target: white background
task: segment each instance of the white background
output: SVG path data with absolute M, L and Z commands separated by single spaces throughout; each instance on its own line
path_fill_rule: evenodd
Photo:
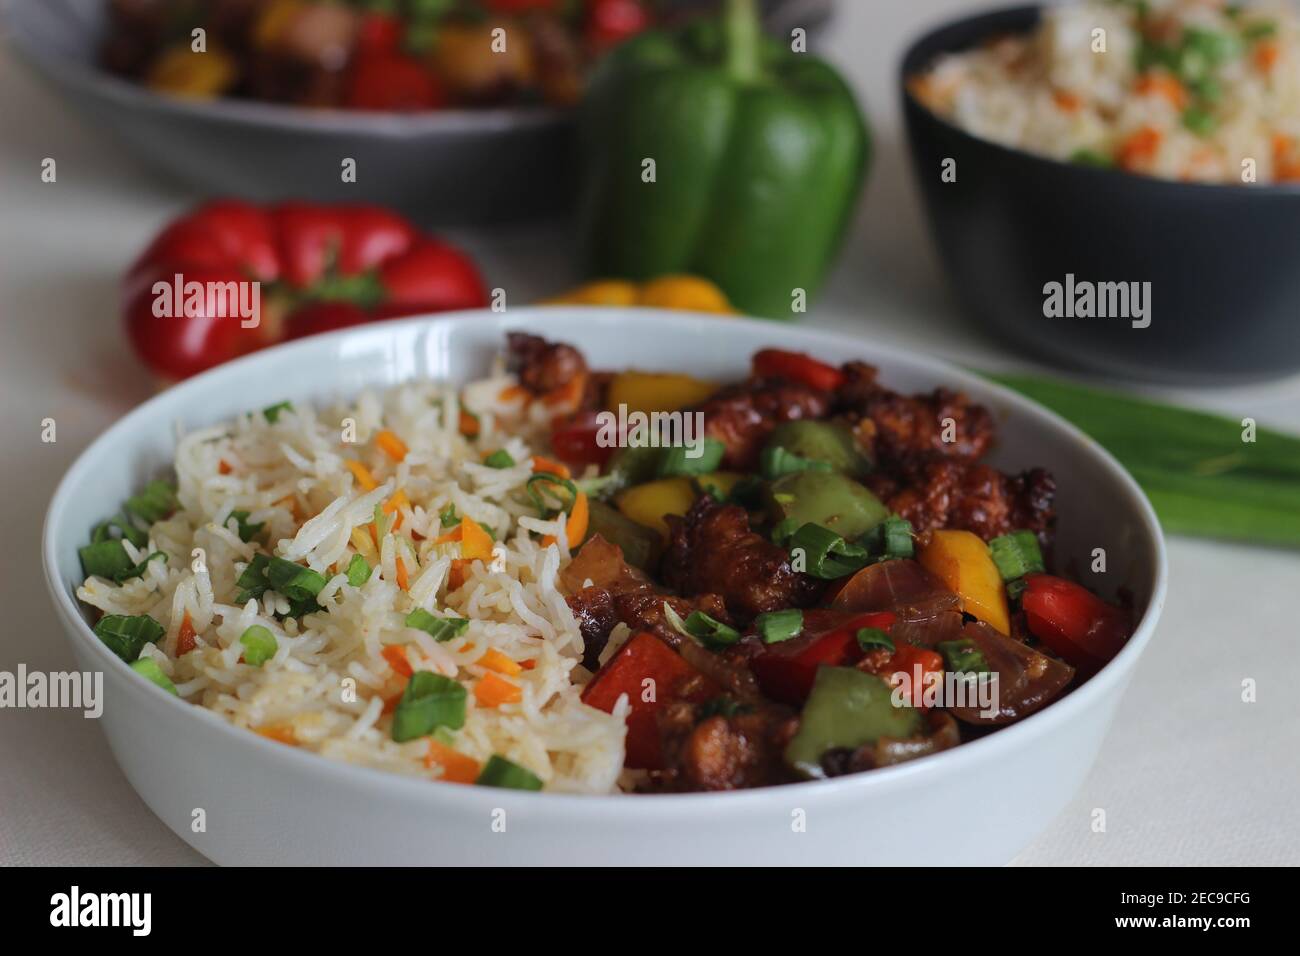
M 156 230 L 198 197 L 158 178 L 98 129 L 89 128 L 0 49 L 0 490 L 0 670 L 72 668 L 39 568 L 39 531 L 52 487 L 81 449 L 107 425 L 151 393 L 154 383 L 127 351 L 116 304 L 117 278 Z M 1016 861 L 1025 864 L 1232 864 L 1300 862 L 1300 650 L 1294 609 L 1300 577 L 1300 554 L 1179 539 L 1170 540 L 1171 585 L 1166 615 L 1125 699 L 1099 761 L 1075 801 Z M 960 321 L 923 227 L 900 134 L 895 71 L 904 43 L 927 25 L 982 4 L 964 0 L 843 0 L 824 50 L 846 71 L 873 122 L 877 144 L 874 166 L 854 231 L 828 291 L 807 321 L 869 338 L 908 345 L 980 368 L 1022 363 Z M 191 864 L 203 861 L 150 814 L 119 773 L 94 722 L 72 712 L 1 710 L 0 715 L 0 863 Z M 504 286 L 513 303 L 556 292 L 573 277 L 555 229 L 536 228 L 502 234 L 455 234 L 479 256 L 490 284 Z M 1300 377 L 1268 386 L 1164 395 L 1300 432 Z M 44 156 L 58 160 L 58 184 L 40 183 L 40 162 Z M 1258 703 L 1241 702 L 1241 681 L 1249 676 L 1258 683 Z M 58 443 L 40 442 L 40 421 L 57 419 Z M 1106 833 L 1090 829 L 1094 807 L 1106 810 Z M 1019 793 L 989 793 L 988 800 L 1017 801 Z

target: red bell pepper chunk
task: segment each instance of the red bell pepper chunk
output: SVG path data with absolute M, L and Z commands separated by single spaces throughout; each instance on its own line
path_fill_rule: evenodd
M 1021 603 L 1029 631 L 1063 659 L 1085 673 L 1094 673 L 1117 654 L 1131 635 L 1130 615 L 1123 609 L 1105 602 L 1079 584 L 1050 575 L 1028 575 Z
M 394 14 L 378 12 L 367 12 L 362 16 L 356 32 L 356 50 L 359 55 L 387 54 L 396 52 L 399 48 L 404 31 L 403 21 Z
M 819 666 L 848 666 L 861 659 L 863 653 L 857 642 L 857 631 L 868 626 L 889 632 L 896 620 L 893 612 L 876 612 L 852 616 L 829 625 L 829 629 L 820 622 L 830 620 L 830 612 L 810 612 L 805 612 L 805 633 L 799 637 L 766 648 L 764 652 L 751 660 L 751 669 L 764 694 L 793 706 L 802 706 L 811 691 Z
M 445 89 L 439 80 L 424 64 L 412 57 L 396 52 L 382 54 L 374 53 L 361 55 L 353 66 L 345 102 L 348 107 L 361 110 L 392 111 L 413 111 L 437 109 L 445 106 L 448 100 Z
M 551 447 L 555 456 L 568 465 L 580 465 L 594 464 L 603 467 L 615 451 L 615 447 L 602 447 L 597 440 L 602 425 L 597 412 L 587 411 L 571 416 L 559 418 L 553 424 L 551 436 Z
M 663 705 L 676 697 L 676 689 L 687 679 L 699 676 L 699 671 L 652 633 L 642 632 L 635 635 L 604 665 L 582 693 L 582 702 L 611 714 L 620 696 L 626 693 L 631 707 L 627 722 L 625 767 L 635 769 L 662 769 L 664 764 L 656 715 Z M 706 699 L 719 693 L 716 683 L 706 679 L 700 692 L 690 699 Z
M 835 367 L 819 361 L 803 353 L 772 349 L 763 349 L 755 354 L 752 361 L 753 375 L 762 378 L 782 378 L 803 383 L 819 391 L 834 391 L 844 383 L 843 373 Z
M 941 680 L 944 670 L 944 660 L 938 652 L 903 642 L 897 645 L 894 653 L 877 674 L 885 678 L 893 687 L 902 680 L 898 675 L 905 674 L 910 684 L 911 702 L 914 707 L 922 708 L 925 688 L 933 675 Z
M 592 50 L 598 52 L 606 50 L 643 31 L 650 25 L 651 19 L 650 15 L 640 0 L 594 0 L 589 4 L 585 28 L 585 38 Z

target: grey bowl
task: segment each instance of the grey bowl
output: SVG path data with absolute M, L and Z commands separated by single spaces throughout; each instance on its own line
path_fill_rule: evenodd
M 87 118 L 109 130 L 142 159 L 162 171 L 207 193 L 234 195 L 257 201 L 294 197 L 322 201 L 358 201 L 396 206 L 431 224 L 485 223 L 538 218 L 565 212 L 574 195 L 572 125 L 566 112 L 541 107 L 443 111 L 408 115 L 319 110 L 237 100 L 192 102 L 166 97 L 101 71 L 96 61 L 105 26 L 105 0 L 0 0 L 0 29 L 25 62 Z M 356 183 L 343 183 L 341 173 L 344 158 L 357 161 Z

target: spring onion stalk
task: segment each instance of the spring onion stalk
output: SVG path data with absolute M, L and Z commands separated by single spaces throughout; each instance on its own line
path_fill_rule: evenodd
M 683 446 L 673 446 L 665 448 L 658 464 L 658 478 L 682 476 L 691 477 L 709 473 L 717 469 L 721 462 L 725 453 L 725 446 L 718 439 L 704 438 L 698 457 L 689 457 L 690 448 Z
M 764 613 L 754 619 L 755 630 L 764 644 L 771 644 L 782 642 L 797 637 L 803 630 L 803 612 L 796 608 Z
M 1020 530 L 1007 535 L 996 537 L 989 542 L 989 548 L 995 564 L 1004 582 L 1011 582 L 1033 573 L 1041 573 L 1046 570 L 1037 539 L 1032 531 Z
M 1000 373 L 989 377 L 1043 404 L 1069 420 L 1112 453 L 1127 468 L 1149 496 L 1167 533 L 1233 540 L 1250 543 L 1300 548 L 1300 437 L 1260 427 L 1250 435 L 1242 421 L 1052 379 Z
M 484 766 L 475 782 L 475 785 L 532 791 L 542 790 L 543 781 L 529 770 L 502 757 L 494 754 Z
M 405 620 L 405 626 L 414 628 L 427 632 L 436 642 L 445 642 L 465 633 L 469 625 L 469 620 L 465 618 L 440 618 L 421 608 L 417 608 L 410 613 Z
M 458 730 L 465 725 L 467 690 L 462 684 L 446 676 L 428 671 L 416 671 L 411 677 L 394 711 L 392 727 L 392 739 L 399 743 L 428 735 L 440 726 Z
M 896 648 L 892 638 L 884 631 L 878 628 L 870 627 L 864 627 L 857 630 L 855 635 L 859 648 L 865 652 L 883 648 L 893 654 Z

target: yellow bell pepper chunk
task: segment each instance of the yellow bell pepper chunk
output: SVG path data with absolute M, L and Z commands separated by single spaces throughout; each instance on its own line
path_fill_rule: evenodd
M 214 46 L 203 52 L 193 51 L 189 40 L 168 48 L 157 59 L 147 73 L 145 83 L 150 89 L 180 97 L 203 99 L 215 98 L 230 90 L 237 78 L 237 69 L 230 55 Z
M 544 300 L 542 304 L 568 304 L 598 306 L 631 306 L 637 303 L 640 290 L 636 284 L 625 280 L 610 279 L 592 281 L 579 286 L 551 299 Z
M 725 499 L 731 495 L 733 488 L 746 476 L 740 473 L 730 472 L 716 472 L 698 476 L 695 480 L 696 485 L 701 493 L 707 492 L 711 487 L 717 495 Z
M 1005 635 L 1010 635 L 1010 620 L 1005 587 L 986 543 L 974 533 L 963 530 L 939 530 L 922 539 L 918 553 L 918 562 L 959 596 L 964 610 Z
M 721 314 L 734 314 L 734 310 L 725 295 L 718 286 L 706 279 L 690 275 L 665 275 L 642 284 L 636 304 L 645 307 L 655 307 Z
M 625 404 L 629 413 L 640 411 L 644 413 L 676 411 L 702 402 L 717 391 L 718 386 L 683 374 L 629 371 L 614 376 L 609 386 L 607 405 L 611 410 Z
M 657 530 L 665 539 L 670 534 L 664 515 L 685 515 L 694 502 L 696 496 L 690 479 L 678 477 L 649 482 L 631 487 L 616 496 L 615 503 L 619 511 L 636 523 Z

